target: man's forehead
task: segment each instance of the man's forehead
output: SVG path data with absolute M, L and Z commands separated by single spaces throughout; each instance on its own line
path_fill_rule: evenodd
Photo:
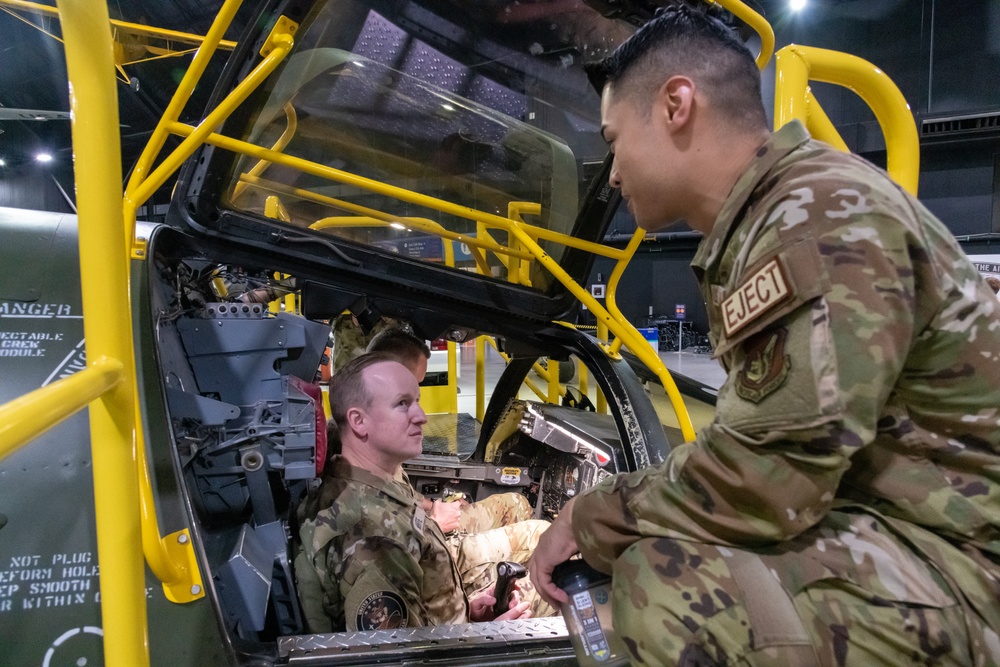
M 411 394 L 416 390 L 417 384 L 412 371 L 400 362 L 392 360 L 385 360 L 372 365 L 366 368 L 363 375 L 368 390 L 372 393 Z

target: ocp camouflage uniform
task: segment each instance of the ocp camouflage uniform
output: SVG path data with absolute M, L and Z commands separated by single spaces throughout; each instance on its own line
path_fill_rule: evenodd
M 469 596 L 495 583 L 497 566 L 502 560 L 526 564 L 538 543 L 540 536 L 549 526 L 550 522 L 532 519 L 532 509 L 526 497 L 518 493 L 505 493 L 492 495 L 463 507 L 460 516 L 458 529 L 446 534 L 446 539 L 462 578 L 464 589 Z M 533 616 L 537 617 L 554 615 L 556 611 L 538 595 L 529 579 L 523 578 L 518 581 L 524 598 L 530 603 Z
M 809 665 L 1000 664 L 1000 455 L 1000 306 L 950 234 L 921 204 L 864 161 L 809 139 L 802 126 L 794 122 L 773 135 L 735 185 L 693 262 L 708 307 L 714 349 L 729 374 L 719 393 L 716 418 L 693 442 L 673 449 L 664 465 L 610 478 L 576 500 L 573 528 L 588 563 L 613 575 L 614 621 L 636 663 L 663 665 Z
M 331 326 L 333 333 L 333 348 L 332 370 L 334 374 L 350 361 L 364 353 L 371 342 L 378 334 L 390 327 L 400 326 L 400 322 L 391 318 L 381 318 L 366 335 L 351 313 L 341 313 L 334 320 Z
M 422 496 L 416 495 L 405 476 L 388 482 L 335 456 L 330 462 L 319 492 L 312 493 L 299 507 L 301 550 L 295 561 L 298 590 L 309 632 L 380 629 L 460 623 L 469 621 L 469 608 L 460 575 L 438 526 L 421 507 Z

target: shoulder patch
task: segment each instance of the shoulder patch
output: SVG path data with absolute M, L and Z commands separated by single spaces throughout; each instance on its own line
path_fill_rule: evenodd
M 360 604 L 356 613 L 356 626 L 359 631 L 384 630 L 406 627 L 408 618 L 406 605 L 399 595 L 390 591 L 377 591 L 366 597 Z
M 774 258 L 763 266 L 747 279 L 727 298 L 723 301 L 721 310 L 725 335 L 729 338 L 793 294 L 793 290 L 785 276 L 782 266 L 778 259 Z
M 785 344 L 787 329 L 783 327 L 762 332 L 751 337 L 744 343 L 745 356 L 742 369 L 738 372 L 735 390 L 740 397 L 755 403 L 759 402 L 782 385 L 787 377 L 791 366 L 790 356 L 785 354 Z

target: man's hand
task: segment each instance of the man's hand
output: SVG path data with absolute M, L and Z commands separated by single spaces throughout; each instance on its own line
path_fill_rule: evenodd
M 494 619 L 493 608 L 496 602 L 494 595 L 494 585 L 470 598 L 470 619 L 475 622 L 526 619 L 532 616 L 529 602 L 522 600 L 520 590 L 515 582 L 510 594 L 509 610 Z
M 552 579 L 552 573 L 556 565 L 567 560 L 579 551 L 572 529 L 572 515 L 575 498 L 567 503 L 550 527 L 543 533 L 527 566 L 531 580 L 539 594 L 552 606 L 558 608 L 568 599 L 567 595 L 555 585 Z
M 461 505 L 457 502 L 443 502 L 439 500 L 434 500 L 432 506 L 431 513 L 431 517 L 438 525 L 443 533 L 449 533 L 457 529 L 460 525 Z

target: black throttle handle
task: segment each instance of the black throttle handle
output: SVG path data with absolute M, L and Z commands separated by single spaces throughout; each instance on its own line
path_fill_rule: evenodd
M 495 618 L 508 611 L 510 593 L 513 585 L 516 580 L 526 576 L 527 572 L 524 566 L 515 562 L 502 561 L 497 564 L 497 579 L 494 591 L 494 596 L 496 600 L 493 610 Z

